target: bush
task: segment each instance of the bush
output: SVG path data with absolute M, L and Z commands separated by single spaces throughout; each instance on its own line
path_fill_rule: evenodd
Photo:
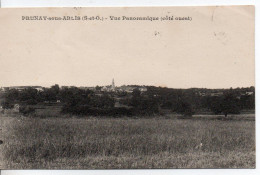
M 35 112 L 35 109 L 31 107 L 25 106 L 19 108 L 19 112 L 24 115 L 26 115 L 31 114 Z
M 6 101 L 2 101 L 1 105 L 3 109 L 12 109 L 14 106 L 15 105 L 10 102 Z

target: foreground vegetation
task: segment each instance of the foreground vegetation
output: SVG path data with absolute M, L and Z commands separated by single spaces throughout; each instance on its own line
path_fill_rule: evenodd
M 61 118 L 40 118 L 18 117 L 6 117 L 0 116 L 3 143 L 0 147 L 2 155 L 2 168 L 7 169 L 32 169 L 36 168 L 45 169 L 82 169 L 125 168 L 255 168 L 255 122 L 243 120 L 238 121 L 232 120 L 227 121 L 215 120 L 189 119 L 170 119 L 162 118 L 138 119 L 122 118 L 118 119 L 112 118 L 79 118 L 75 117 Z

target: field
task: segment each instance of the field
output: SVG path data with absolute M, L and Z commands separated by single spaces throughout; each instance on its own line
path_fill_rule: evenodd
M 71 117 L 45 118 L 34 118 L 11 116 L 0 116 L 1 126 L 0 125 L 1 133 L 0 139 L 4 142 L 0 147 L 1 155 L 1 169 L 96 169 L 157 168 L 255 168 L 255 122 L 240 115 L 239 120 L 230 120 L 224 121 L 220 120 L 200 118 L 188 119 L 164 118 L 136 119 L 124 118 L 120 119 L 110 118 L 85 118 Z

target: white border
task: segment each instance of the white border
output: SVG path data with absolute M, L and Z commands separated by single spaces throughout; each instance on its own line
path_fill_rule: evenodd
M 260 8 L 260 1 L 254 0 L 184 0 L 118 0 L 0 0 L 2 8 L 29 7 L 106 7 L 139 6 L 192 6 L 227 5 L 255 5 L 256 16 L 255 17 L 255 52 L 256 74 L 256 116 L 258 116 L 260 107 L 259 106 L 259 102 L 260 98 L 259 93 L 260 88 L 259 87 L 260 83 L 259 79 L 260 67 L 260 60 L 259 62 L 260 51 L 256 49 L 259 48 L 260 44 L 259 36 L 260 26 L 260 20 L 259 22 L 260 14 L 259 10 Z M 259 143 L 259 131 L 258 127 L 256 127 L 256 145 L 257 156 L 256 165 L 257 169 L 252 169 L 248 170 L 242 169 L 194 169 L 160 170 L 5 170 L 1 171 L 2 175 L 32 175 L 37 173 L 39 175 L 72 175 L 80 175 L 84 174 L 93 175 L 118 175 L 123 173 L 125 175 L 130 175 L 134 174 L 141 175 L 152 175 L 159 174 L 164 175 L 177 174 L 188 175 L 192 174 L 197 175 L 206 175 L 210 174 L 219 175 L 229 174 L 244 175 L 244 174 L 251 175 L 255 175 L 260 174 L 260 167 L 259 165 L 260 157 L 258 153 Z M 256 118 L 256 126 L 260 125 L 260 120 Z
M 257 0 L 1 0 L 0 1 L 2 1 L 2 7 L 91 7 L 95 6 L 96 7 L 105 6 L 109 7 L 114 6 L 114 7 L 121 6 L 193 6 L 220 5 L 253 5 L 255 4 Z

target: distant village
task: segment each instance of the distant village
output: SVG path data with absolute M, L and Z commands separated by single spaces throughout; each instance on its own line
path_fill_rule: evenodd
M 96 92 L 124 92 L 131 93 L 136 89 L 140 90 L 141 92 L 145 92 L 147 91 L 147 87 L 146 86 L 128 85 L 119 86 L 115 86 L 115 82 L 113 78 L 111 85 L 103 86 L 87 87 L 81 86 L 76 88 L 78 88 L 84 90 L 90 90 Z M 29 88 L 35 89 L 40 92 L 43 91 L 47 87 L 37 86 L 11 86 L 9 87 L 2 87 L 0 88 L 0 92 L 5 92 L 9 90 L 14 89 L 20 91 L 22 91 Z M 72 88 L 76 86 L 61 86 L 61 89 L 68 88 Z
M 98 95 L 103 92 L 109 92 L 120 93 L 122 92 L 131 93 L 136 89 L 138 89 L 141 93 L 145 93 L 150 86 L 128 85 L 117 86 L 116 87 L 115 82 L 113 78 L 111 85 L 103 86 L 95 86 L 89 87 L 81 86 L 76 88 L 78 88 L 84 90 L 89 90 L 93 91 L 96 95 Z M 227 89 L 214 89 L 196 88 L 189 88 L 194 90 L 198 96 L 203 96 L 201 97 L 208 96 L 212 96 L 212 97 L 216 96 L 221 96 L 225 93 L 223 92 Z M 43 92 L 46 87 L 38 86 L 11 86 L 9 87 L 0 87 L 0 93 L 4 93 L 8 91 L 9 90 L 16 89 L 14 90 L 22 91 L 29 88 L 35 89 L 39 92 Z M 254 95 L 254 87 L 249 87 L 251 88 L 234 89 L 238 92 L 237 94 L 237 98 L 240 98 L 240 96 L 248 95 L 249 96 Z M 60 88 L 62 89 L 75 87 L 76 86 L 61 86 Z
M 111 84 L 106 86 L 85 87 L 65 86 L 60 86 L 56 84 L 50 87 L 34 86 L 20 86 L 0 87 L 0 111 L 6 109 L 12 109 L 16 112 L 23 110 L 21 109 L 34 108 L 29 110 L 38 112 L 51 106 L 55 107 L 60 111 L 67 113 L 79 114 L 100 115 L 108 114 L 115 115 L 135 115 L 161 113 L 178 112 L 182 113 L 183 111 L 190 112 L 194 111 L 199 112 L 212 112 L 217 113 L 221 110 L 215 110 L 223 106 L 219 104 L 228 102 L 233 113 L 237 113 L 241 110 L 254 110 L 255 106 L 255 88 L 252 86 L 250 87 L 230 89 L 212 89 L 200 88 L 178 89 L 164 87 L 131 85 L 116 86 L 113 78 Z

